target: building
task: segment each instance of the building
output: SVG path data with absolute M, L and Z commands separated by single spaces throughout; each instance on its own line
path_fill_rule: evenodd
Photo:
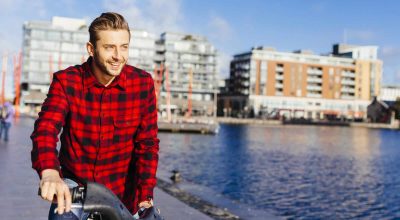
M 49 86 L 53 73 L 61 69 L 65 69 L 69 66 L 79 64 L 85 62 L 87 58 L 86 44 L 89 40 L 88 26 L 85 20 L 59 17 L 53 17 L 51 21 L 33 21 L 25 22 L 23 29 L 23 66 L 21 84 L 22 82 L 22 94 L 21 101 L 23 105 L 39 105 L 42 103 Z M 156 50 L 156 36 L 144 30 L 131 29 L 131 39 L 128 63 L 139 67 L 151 73 L 154 71 L 154 62 Z
M 131 33 L 131 37 L 129 53 L 129 59 L 128 63 L 141 69 L 145 70 L 150 73 L 153 73 L 155 65 L 156 55 L 156 42 L 157 38 L 156 35 L 145 30 L 137 29 L 130 29 Z
M 33 21 L 25 22 L 23 26 L 23 66 L 21 79 L 23 92 L 22 100 L 24 103 L 24 95 L 28 95 L 30 90 L 39 91 L 43 93 L 47 93 L 51 78 L 52 73 L 60 69 L 82 62 L 87 54 L 85 45 L 89 38 L 85 20 L 81 19 L 76 19 L 57 17 L 53 17 L 51 21 Z M 36 100 L 40 103 L 44 100 Z
M 179 113 L 183 113 L 191 108 L 194 114 L 213 114 L 214 110 L 214 96 L 218 88 L 218 76 L 217 51 L 214 47 L 205 37 L 196 35 L 180 33 L 166 32 L 161 34 L 160 38 L 157 42 L 157 65 L 163 68 L 164 72 L 164 76 L 163 87 L 160 95 L 161 99 L 159 108 L 163 111 L 167 105 L 167 96 L 169 96 L 170 102 L 170 106 Z M 191 99 L 191 103 L 187 102 Z
M 379 99 L 383 101 L 395 102 L 396 100 L 400 98 L 400 86 L 382 86 L 380 94 Z
M 367 117 L 371 123 L 389 123 L 391 122 L 391 118 L 392 110 L 388 104 L 382 101 L 379 101 L 376 97 L 372 100 L 371 104 L 368 105 L 367 110 Z
M 290 53 L 277 51 L 273 48 L 259 47 L 253 48 L 248 52 L 235 55 L 230 67 L 229 92 L 222 95 L 218 105 L 224 115 L 245 116 L 249 112 L 254 111 L 256 116 L 279 117 L 283 115 L 290 117 L 319 118 L 317 119 L 343 117 L 351 119 L 366 117 L 366 109 L 372 99 L 380 93 L 380 85 L 382 73 L 382 62 L 377 57 L 377 46 L 359 46 L 338 44 L 333 46 L 333 52 L 328 55 L 315 55 L 311 51 L 301 50 Z

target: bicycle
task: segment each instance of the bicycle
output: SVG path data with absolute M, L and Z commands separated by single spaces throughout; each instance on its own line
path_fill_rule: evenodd
M 81 220 L 136 220 L 140 219 L 147 220 L 164 220 L 164 218 L 160 215 L 160 211 L 156 208 L 154 206 L 149 208 L 142 208 L 134 215 L 132 215 L 122 202 L 118 198 L 114 193 L 103 185 L 98 183 L 92 182 L 87 182 L 82 186 L 78 186 L 71 188 L 72 202 L 71 208 L 84 210 L 85 216 L 77 216 Z M 40 188 L 39 190 L 39 196 L 40 194 Z

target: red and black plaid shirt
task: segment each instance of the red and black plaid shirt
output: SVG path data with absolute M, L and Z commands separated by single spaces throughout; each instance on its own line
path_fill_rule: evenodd
M 33 142 L 32 157 L 32 166 L 40 174 L 45 169 L 55 169 L 61 171 L 62 177 L 70 177 L 83 181 L 93 181 L 104 184 L 118 196 L 132 213 L 136 212 L 138 203 L 153 197 L 153 190 L 156 184 L 156 173 L 158 161 L 159 140 L 157 136 L 158 129 L 155 93 L 153 80 L 150 74 L 132 66 L 126 65 L 110 85 L 106 87 L 98 82 L 91 71 L 91 57 L 87 62 L 55 73 L 47 96 L 35 125 L 31 138 Z M 60 153 L 57 152 L 58 135 L 62 127 Z

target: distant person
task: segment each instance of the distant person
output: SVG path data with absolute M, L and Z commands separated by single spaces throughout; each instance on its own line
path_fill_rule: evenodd
M 71 195 L 68 187 L 76 183 L 81 184 L 86 181 L 93 181 L 103 184 L 113 192 L 133 214 L 141 207 L 148 208 L 152 206 L 153 190 L 156 184 L 156 175 L 159 146 L 156 103 L 154 84 L 151 74 L 127 64 L 129 51 L 130 37 L 130 32 L 128 24 L 120 14 L 109 12 L 97 17 L 89 26 L 89 42 L 85 45 L 89 55 L 88 60 L 81 65 L 73 66 L 55 73 L 47 96 L 37 119 L 31 137 L 34 146 L 31 153 L 32 165 L 40 177 L 41 198 L 52 202 L 56 195 L 58 200 L 50 206 L 49 219 L 75 219 L 80 218 L 79 210 L 71 209 Z M 61 147 L 58 153 L 57 149 L 58 135 L 61 129 L 63 131 L 60 137 Z M 56 207 L 58 214 L 54 213 Z
M 1 114 L 0 118 L 1 122 L 0 131 L 0 140 L 4 133 L 4 141 L 6 141 L 6 143 L 9 139 L 9 130 L 12 125 L 12 122 L 15 114 L 15 110 L 13 106 L 10 102 L 5 102 L 2 108 L 1 109 Z

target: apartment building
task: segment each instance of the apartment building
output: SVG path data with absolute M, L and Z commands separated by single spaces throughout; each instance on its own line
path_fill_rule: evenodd
M 229 91 L 218 106 L 224 110 L 224 114 L 231 113 L 238 113 L 251 109 L 256 114 L 273 114 L 285 115 L 289 117 L 322 118 L 328 115 L 337 117 L 356 118 L 366 117 L 366 109 L 372 98 L 380 94 L 382 71 L 382 62 L 377 57 L 377 46 L 361 46 L 337 44 L 333 46 L 333 52 L 327 55 L 315 55 L 311 51 L 301 50 L 290 53 L 277 51 L 273 48 L 259 47 L 253 48 L 248 52 L 235 55 L 230 67 Z
M 202 115 L 207 114 L 211 114 L 214 110 L 214 96 L 218 88 L 218 76 L 217 51 L 214 47 L 205 37 L 197 35 L 181 33 L 166 32 L 161 34 L 160 38 L 157 42 L 157 57 L 156 62 L 159 67 L 162 65 L 164 69 L 164 81 L 161 94 L 160 107 L 161 110 L 166 108 L 166 102 L 168 94 L 170 94 L 170 104 L 179 111 L 185 111 L 192 105 L 193 113 Z M 191 104 L 187 103 L 189 98 L 191 100 Z M 166 73 L 168 70 L 168 76 Z
M 400 86 L 389 85 L 387 86 L 383 86 L 380 93 L 379 100 L 384 101 L 394 102 L 395 101 L 400 98 Z

